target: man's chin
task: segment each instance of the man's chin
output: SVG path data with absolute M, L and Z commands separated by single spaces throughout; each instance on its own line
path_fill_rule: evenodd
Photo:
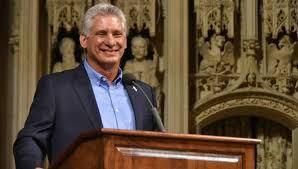
M 118 66 L 120 63 L 120 59 L 118 58 L 108 58 L 110 59 L 101 60 L 103 61 L 99 62 L 105 66 L 111 67 Z

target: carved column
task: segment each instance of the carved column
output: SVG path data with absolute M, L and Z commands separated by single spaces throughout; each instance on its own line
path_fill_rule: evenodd
M 16 84 L 16 73 L 15 69 L 17 61 L 16 61 L 19 56 L 19 34 L 20 30 L 19 26 L 20 14 L 20 7 L 19 0 L 12 0 L 9 5 L 10 9 L 9 10 L 9 22 L 9 38 L 8 45 L 9 43 L 8 49 L 9 51 L 8 56 L 8 60 L 7 65 L 11 65 L 8 69 L 7 81 L 6 81 L 8 89 L 6 94 L 7 98 L 6 113 L 6 122 L 7 120 L 6 133 L 5 131 L 6 136 L 4 153 L 6 156 L 4 162 L 5 160 L 4 168 L 14 168 L 13 157 L 12 153 L 10 149 L 13 143 L 13 139 L 16 133 L 13 122 L 17 118 L 15 114 L 16 110 L 17 102 L 13 102 L 16 95 L 16 87 L 13 85 Z
M 294 169 L 298 167 L 298 127 L 296 127 L 296 128 L 292 130 L 292 141 L 293 157 L 293 166 L 292 168 Z
M 37 72 L 37 49 L 38 39 L 37 35 L 38 29 L 38 14 L 39 0 L 33 0 L 26 1 L 20 0 L 12 0 L 10 4 L 10 21 L 9 25 L 10 29 L 9 38 L 9 48 L 7 84 L 8 88 L 7 92 L 6 119 L 8 125 L 6 133 L 6 150 L 4 150 L 6 155 L 6 163 L 5 168 L 9 169 L 14 168 L 14 161 L 12 151 L 12 147 L 18 131 L 23 127 L 25 119 L 26 119 L 36 86 Z
M 241 75 L 238 81 L 241 82 L 246 81 L 251 85 L 255 86 L 256 81 L 261 81 L 260 75 L 259 74 L 257 56 L 257 51 L 260 47 L 259 48 L 258 35 L 258 5 L 257 0 L 245 0 L 242 4 L 243 15 L 241 25 L 243 29 L 244 30 L 240 32 L 243 37 L 243 39 L 241 43 L 242 49 L 242 53 L 243 53 L 240 61 L 242 70 L 241 71 Z
M 166 104 L 165 109 L 165 124 L 168 131 L 182 133 L 188 133 L 188 115 L 189 111 L 188 106 L 188 1 L 172 0 L 166 0 L 165 3 L 166 12 L 165 23 L 165 48 L 164 48 L 166 68 L 165 79 Z
M 257 18 L 258 14 L 258 5 L 257 0 L 245 0 L 243 4 L 244 6 L 244 14 L 243 18 L 245 18 L 245 20 L 242 20 L 242 26 L 246 31 L 243 32 L 247 33 L 243 36 L 247 39 L 257 39 L 258 35 L 258 22 Z

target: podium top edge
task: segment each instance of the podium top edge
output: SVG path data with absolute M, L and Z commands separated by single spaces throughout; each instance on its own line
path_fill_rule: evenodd
M 261 140 L 259 139 L 244 138 L 236 137 L 216 136 L 209 135 L 191 134 L 184 134 L 165 132 L 150 131 L 132 130 L 122 130 L 116 129 L 102 128 L 99 132 L 103 135 L 115 135 L 124 136 L 145 137 L 158 138 L 167 139 L 165 138 L 172 139 L 178 139 L 185 140 L 185 139 L 189 140 L 208 141 L 206 140 L 213 142 L 229 142 L 233 143 L 252 144 L 257 144 L 261 143 Z

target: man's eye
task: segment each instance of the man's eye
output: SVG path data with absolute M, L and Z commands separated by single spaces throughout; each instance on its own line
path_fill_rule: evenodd
M 104 32 L 98 32 L 94 34 L 97 36 L 105 36 L 107 34 Z
M 121 37 L 123 34 L 121 32 L 117 32 L 113 34 L 115 38 L 116 37 Z

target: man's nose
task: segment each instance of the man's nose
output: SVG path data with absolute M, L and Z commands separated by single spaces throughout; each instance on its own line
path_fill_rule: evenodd
M 108 35 L 105 40 L 105 44 L 110 47 L 115 46 L 116 42 L 115 38 L 112 34 L 108 34 Z

